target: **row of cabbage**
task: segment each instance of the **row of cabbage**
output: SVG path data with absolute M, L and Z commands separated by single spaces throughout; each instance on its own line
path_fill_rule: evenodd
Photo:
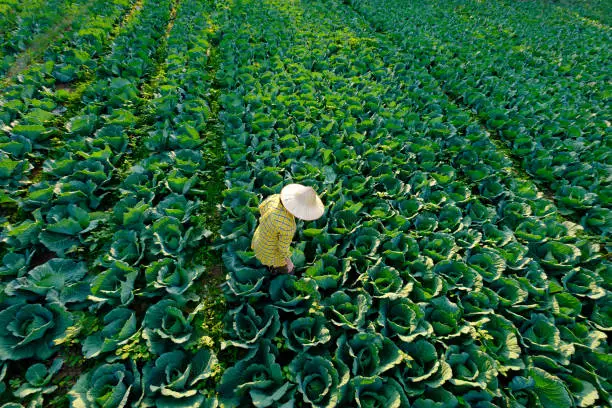
M 204 139 L 210 114 L 208 103 L 209 91 L 207 76 L 211 8 L 209 3 L 196 0 L 184 0 L 178 7 L 167 45 L 167 56 L 156 96 L 149 104 L 147 110 L 153 123 L 141 143 L 143 160 L 136 161 L 126 173 L 119 187 L 121 196 L 114 206 L 110 223 L 111 244 L 97 261 L 97 272 L 90 277 L 90 311 L 104 316 L 104 327 L 83 342 L 83 357 L 99 359 L 97 366 L 81 376 L 70 393 L 73 406 L 94 405 L 98 399 L 114 398 L 118 406 L 184 406 L 213 407 L 217 405 L 213 387 L 206 381 L 217 373 L 217 360 L 213 352 L 200 342 L 205 334 L 195 325 L 195 319 L 201 309 L 198 296 L 192 285 L 203 275 L 204 267 L 191 262 L 195 251 L 201 249 L 211 234 L 199 220 L 207 177 L 210 142 Z M 146 363 L 141 368 L 128 361 L 117 361 L 121 346 L 142 338 L 147 346 Z M 119 395 L 113 388 L 123 390 Z M 96 392 L 90 392 L 94 383 Z
M 523 46 L 529 52 L 525 57 L 529 65 L 533 65 L 532 58 L 538 59 L 546 65 L 541 66 L 543 73 L 558 76 L 565 73 L 575 77 L 584 71 L 590 78 L 585 76 L 574 78 L 576 80 L 601 79 L 600 76 L 606 72 L 606 65 L 610 65 L 606 57 L 607 44 L 602 35 L 609 35 L 603 27 L 580 18 L 570 9 L 553 4 L 519 3 L 507 1 L 501 1 L 489 7 L 477 7 L 476 1 L 458 2 L 451 0 L 447 4 L 465 19 L 465 14 L 472 14 L 474 23 L 490 31 L 496 26 L 501 33 L 493 33 L 491 40 L 504 39 L 504 44 L 509 44 L 512 39 L 517 47 Z M 587 91 L 575 89 L 575 84 L 570 82 L 574 92 L 578 94 Z M 476 35 L 481 35 L 480 30 Z
M 469 102 L 507 142 L 518 157 L 526 156 L 522 166 L 545 185 L 550 184 L 561 209 L 568 213 L 589 214 L 583 221 L 584 225 L 600 233 L 608 234 L 611 226 L 610 205 L 610 166 L 608 134 L 610 127 L 607 121 L 610 91 L 611 49 L 612 30 L 578 18 L 568 10 L 513 2 L 501 3 L 497 6 L 484 8 L 473 2 L 467 2 L 459 15 L 464 23 L 471 19 L 484 28 L 479 34 L 488 37 L 487 53 L 481 53 L 481 59 L 467 68 L 472 80 L 446 80 L 447 69 L 457 64 L 451 64 L 441 69 L 446 73 L 441 76 L 452 93 L 468 102 L 467 87 L 481 91 L 496 101 L 485 108 L 477 98 Z M 468 60 L 471 52 L 482 44 L 471 44 L 459 53 L 457 59 Z M 448 33 L 445 42 L 451 42 L 458 38 L 456 33 Z M 502 54 L 499 49 L 512 49 Z M 505 108 L 506 114 L 496 115 Z M 501 82 L 490 76 L 503 78 Z M 435 67 L 431 72 L 438 77 Z M 473 74 L 480 71 L 479 77 Z
M 420 63 L 383 36 L 378 36 L 355 12 L 333 1 L 285 2 L 270 0 L 263 2 L 237 1 L 226 24 L 220 47 L 222 59 L 216 78 L 225 89 L 221 99 L 228 167 L 222 233 L 225 242 L 223 260 L 229 272 L 224 290 L 232 308 L 226 316 L 227 346 L 243 351 L 244 357 L 224 373 L 218 389 L 223 406 L 287 407 L 301 404 L 320 407 L 345 406 L 415 407 L 592 406 L 609 402 L 609 391 L 610 267 L 597 245 L 577 237 L 578 225 L 560 220 L 557 209 L 530 182 L 514 179 L 510 161 L 492 145 L 486 132 L 467 112 L 452 104 Z M 293 258 L 297 274 L 272 277 L 254 258 L 250 245 L 261 199 L 292 181 L 314 186 L 328 206 L 324 217 L 312 223 L 299 223 Z
M 23 8 L 26 4 L 18 0 L 0 0 L 0 34 L 2 37 L 14 29 L 18 23 L 18 18 Z
M 16 60 L 18 55 L 28 49 L 34 39 L 39 35 L 43 35 L 62 19 L 68 18 L 73 13 L 78 13 L 80 8 L 84 7 L 89 0 L 34 0 L 25 2 L 16 7 L 9 1 L 6 7 L 11 7 L 10 12 L 0 14 L 0 17 L 4 17 L 0 22 L 0 75 L 6 74 Z
M 48 149 L 41 173 L 42 180 L 31 185 L 24 197 L 18 200 L 19 207 L 27 212 L 27 220 L 7 225 L 2 238 L 9 249 L 28 253 L 38 244 L 62 257 L 65 253 L 76 251 L 85 243 L 86 234 L 99 223 L 99 207 L 105 197 L 116 188 L 116 167 L 129 147 L 129 134 L 136 126 L 138 110 L 143 106 L 143 100 L 139 98 L 139 87 L 149 78 L 156 66 L 155 53 L 164 31 L 157 30 L 150 36 L 147 31 L 161 22 L 165 25 L 169 19 L 170 9 L 166 1 L 166 7 L 155 8 L 150 4 L 142 8 L 140 15 L 123 28 L 113 44 L 112 52 L 103 59 L 97 70 L 95 80 L 88 84 L 81 97 L 82 108 L 66 121 L 65 129 L 58 129 L 61 143 Z
M 112 57 L 112 53 L 104 58 L 113 39 L 113 27 L 132 5 L 131 0 L 115 0 L 111 2 L 99 0 L 90 5 L 89 12 L 73 22 L 71 31 L 48 47 L 42 62 L 34 64 L 20 73 L 19 77 L 7 83 L 0 91 L 0 124 L 2 128 L 0 135 L 0 203 L 14 203 L 32 181 L 32 172 L 47 156 L 49 151 L 61 149 L 64 139 L 62 127 L 69 118 L 67 110 L 73 106 L 75 90 L 64 89 L 67 82 L 74 88 L 85 80 L 88 73 L 95 72 L 101 60 L 105 61 Z M 112 63 L 106 62 L 112 69 Z
M 99 315 L 101 330 L 82 340 L 84 358 L 108 359 L 109 365 L 99 364 L 94 371 L 84 373 L 71 392 L 72 404 L 94 406 L 96 398 L 107 399 L 117 405 L 144 390 L 143 384 L 132 384 L 122 389 L 121 379 L 139 382 L 145 373 L 133 372 L 136 366 L 116 362 L 123 353 L 112 353 L 135 335 L 145 336 L 141 327 L 135 327 L 141 316 L 122 306 L 132 302 L 138 293 L 133 284 L 145 281 L 135 264 L 148 262 L 150 290 L 140 290 L 153 298 L 165 290 L 153 286 L 157 280 L 169 279 L 168 286 L 182 284 L 173 259 L 161 260 L 171 250 L 178 251 L 175 240 L 181 229 L 170 215 L 180 210 L 174 200 L 161 201 L 156 212 L 150 208 L 154 193 L 146 194 L 138 186 L 151 180 L 141 180 L 138 167 L 128 170 L 122 164 L 123 156 L 135 146 L 128 138 L 135 133 L 147 104 L 138 91 L 157 69 L 160 49 L 174 4 L 168 1 L 146 1 L 115 39 L 111 52 L 98 66 L 95 79 L 85 90 L 82 97 L 83 109 L 68 121 L 60 147 L 50 149 L 43 166 L 42 181 L 33 184 L 18 205 L 32 215 L 23 221 L 5 225 L 1 239 L 5 253 L 0 271 L 0 318 L 10 330 L 0 333 L 2 370 L 12 374 L 24 362 L 49 359 L 61 350 L 60 345 L 76 326 L 86 333 L 92 329 L 82 325 Z M 105 396 L 88 394 L 90 383 L 106 377 L 108 372 L 116 373 L 119 382 L 113 390 L 103 387 L 97 391 Z M 193 359 L 193 364 L 206 366 L 213 357 L 205 351 Z M 135 233 L 128 228 L 132 223 L 142 228 L 137 241 L 128 242 Z M 157 341 L 156 330 L 151 326 L 146 335 L 163 348 L 163 341 Z M 147 317 L 157 325 L 175 317 L 171 311 L 169 317 Z M 168 312 L 165 304 L 149 310 L 149 315 Z M 156 367 L 149 367 L 147 378 L 161 375 Z M 169 360 L 174 364 L 185 353 L 177 351 Z M 102 253 L 96 262 L 85 263 L 96 253 Z M 28 398 L 41 399 L 42 388 Z M 61 363 L 56 361 L 48 370 L 51 374 Z M 118 187 L 118 179 L 126 170 L 128 174 Z M 108 235 L 105 240 L 99 239 L 100 228 Z M 136 199 L 148 201 L 133 206 L 131 200 Z M 40 364 L 32 366 L 33 372 L 42 372 Z M 156 226 L 143 223 L 156 217 Z M 33 386 L 32 377 L 27 371 L 26 380 Z M 155 400 L 157 394 L 147 391 L 147 395 Z M 12 390 L 14 397 L 19 397 L 20 390 Z M 130 253 L 135 248 L 141 252 Z
M 544 7 L 564 7 L 576 18 L 581 18 L 591 20 L 590 23 L 595 25 L 604 24 L 608 26 L 612 26 L 612 15 L 610 12 L 610 6 L 607 0 L 584 0 L 568 2 L 551 3 L 544 0 L 540 0 L 538 4 Z
M 522 160 L 522 167 L 542 185 L 551 189 L 562 213 L 571 214 L 591 231 L 607 236 L 612 226 L 612 216 L 610 211 L 611 177 L 609 134 L 611 47 L 612 32 L 609 28 L 592 25 L 556 8 L 539 7 L 531 3 L 498 3 L 484 7 L 476 1 L 460 2 L 451 1 L 438 3 L 367 0 L 348 1 L 377 28 L 389 34 L 414 58 L 427 67 L 446 92 L 475 110 L 489 129 L 503 139 L 516 157 Z

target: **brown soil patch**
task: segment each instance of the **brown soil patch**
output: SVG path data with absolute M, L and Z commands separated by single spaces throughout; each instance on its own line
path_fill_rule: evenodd
M 74 90 L 72 84 L 68 83 L 63 83 L 57 82 L 55 85 L 56 90 L 65 90 L 69 92 L 73 92 Z
M 214 278 L 219 279 L 223 279 L 225 275 L 222 265 L 213 265 L 208 271 L 209 274 Z

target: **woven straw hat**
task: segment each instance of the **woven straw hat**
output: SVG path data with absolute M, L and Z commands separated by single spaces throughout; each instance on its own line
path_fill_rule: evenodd
M 283 205 L 291 214 L 300 219 L 309 221 L 320 218 L 324 212 L 324 205 L 313 188 L 297 184 L 290 184 L 281 189 L 280 197 Z

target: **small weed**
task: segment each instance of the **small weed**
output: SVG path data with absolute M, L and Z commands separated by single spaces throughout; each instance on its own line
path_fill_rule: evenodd
M 129 342 L 119 348 L 115 351 L 115 355 L 124 360 L 141 361 L 148 361 L 152 359 L 152 355 L 146 342 L 142 335 L 142 329 L 136 335 L 131 338 Z

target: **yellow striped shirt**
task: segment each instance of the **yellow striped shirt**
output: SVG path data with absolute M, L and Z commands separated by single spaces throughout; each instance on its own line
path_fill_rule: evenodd
M 256 258 L 266 266 L 281 267 L 287 264 L 285 259 L 291 257 L 290 245 L 296 230 L 296 223 L 293 215 L 288 212 L 282 204 L 279 193 L 268 197 L 259 205 L 260 217 L 258 226 L 255 231 L 252 241 L 251 246 L 255 253 Z

